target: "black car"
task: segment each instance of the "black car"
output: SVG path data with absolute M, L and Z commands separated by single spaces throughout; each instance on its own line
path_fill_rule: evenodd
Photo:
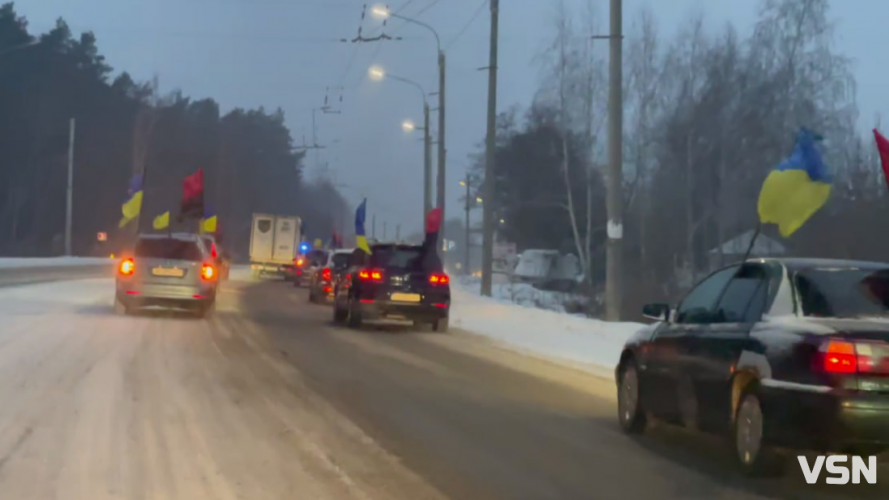
M 889 264 L 817 259 L 757 259 L 716 271 L 693 288 L 673 311 L 668 304 L 646 304 L 642 314 L 659 321 L 642 329 L 626 343 L 615 373 L 618 389 L 619 422 L 626 432 L 641 433 L 650 417 L 704 431 L 730 435 L 741 468 L 748 474 L 779 473 L 785 461 L 782 450 L 789 448 L 869 455 L 877 453 L 889 445 Z
M 328 252 L 320 249 L 313 249 L 303 255 L 300 255 L 294 259 L 294 267 L 292 279 L 295 287 L 302 287 L 310 284 L 314 272 L 324 266 L 328 259 Z
M 448 330 L 450 299 L 449 277 L 444 273 L 442 263 L 435 251 L 426 246 L 401 244 L 373 244 L 371 256 L 358 249 L 353 252 L 351 266 L 334 277 L 334 322 L 344 322 L 350 327 L 359 328 L 364 320 L 388 319 L 411 320 L 417 326 L 429 324 L 434 331 L 443 332 Z

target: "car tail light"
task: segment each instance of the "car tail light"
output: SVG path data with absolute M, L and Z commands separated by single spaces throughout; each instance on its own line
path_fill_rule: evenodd
M 207 280 L 213 280 L 216 275 L 216 271 L 214 267 L 210 264 L 204 263 L 201 270 L 201 275 L 202 279 Z
M 130 276 L 134 274 L 135 268 L 135 264 L 133 259 L 125 259 L 121 261 L 119 268 L 119 273 L 124 276 Z
M 878 374 L 885 375 L 889 374 L 889 345 L 884 342 L 864 341 L 852 341 L 836 339 L 831 339 L 824 342 L 819 350 L 819 355 L 816 367 L 827 373 L 836 374 Z
M 449 283 L 449 277 L 445 274 L 441 274 L 437 273 L 429 276 L 429 283 L 436 285 L 444 285 Z
M 383 274 L 382 270 L 378 269 L 363 269 L 359 271 L 359 279 L 362 281 L 379 282 L 383 282 Z
M 322 269 L 322 279 L 326 281 L 330 281 L 332 277 L 331 269 L 326 267 Z
M 218 254 L 216 245 L 215 243 L 211 243 L 211 255 L 213 259 L 217 259 L 218 258 Z

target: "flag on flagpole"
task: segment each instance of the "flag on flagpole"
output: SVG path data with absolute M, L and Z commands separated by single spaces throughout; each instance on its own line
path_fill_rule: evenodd
M 123 217 L 119 223 L 121 229 L 133 220 L 137 219 L 140 213 L 143 199 L 143 176 L 138 174 L 132 177 L 127 192 L 127 199 L 122 205 L 122 213 Z
M 818 145 L 819 137 L 803 127 L 798 133 L 795 146 L 791 155 L 783 161 L 768 175 L 762 187 L 758 202 L 758 211 L 761 223 L 773 223 L 778 225 L 780 234 L 785 238 L 790 236 L 828 201 L 831 191 L 831 176 L 825 163 Z
M 153 223 L 153 229 L 160 230 L 168 228 L 170 224 L 170 212 L 168 211 L 154 218 Z
M 889 186 L 889 140 L 885 137 L 875 128 L 873 130 L 883 172 L 887 182 L 887 186 Z
M 217 215 L 212 205 L 208 204 L 205 208 L 204 213 L 204 217 L 201 222 L 201 232 L 206 233 L 213 234 L 217 232 Z
M 356 209 L 355 222 L 356 246 L 368 254 L 372 253 L 367 240 L 364 227 L 366 214 L 366 207 L 367 201 L 366 197 Z
M 197 172 L 186 177 L 183 182 L 182 197 L 179 218 L 193 217 L 198 218 L 202 217 L 204 213 L 203 184 L 203 169 L 198 169 Z

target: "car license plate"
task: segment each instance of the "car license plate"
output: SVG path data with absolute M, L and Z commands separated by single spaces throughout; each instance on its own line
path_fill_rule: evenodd
M 184 270 L 180 268 L 171 268 L 157 267 L 152 269 L 152 274 L 156 276 L 173 277 L 184 277 Z
M 421 298 L 419 294 L 407 293 L 391 293 L 391 301 L 404 302 L 410 302 L 415 303 L 420 302 Z

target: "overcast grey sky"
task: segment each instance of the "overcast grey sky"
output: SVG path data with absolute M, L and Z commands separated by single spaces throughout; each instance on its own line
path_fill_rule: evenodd
M 352 203 L 367 195 L 369 212 L 393 226 L 401 222 L 405 234 L 420 228 L 422 146 L 418 136 L 405 135 L 399 124 L 405 119 L 421 120 L 421 102 L 416 90 L 394 81 L 372 82 L 365 77 L 369 65 L 379 64 L 394 74 L 420 82 L 429 93 L 437 90 L 435 42 L 426 30 L 391 19 L 385 32 L 405 37 L 403 41 L 361 44 L 342 43 L 337 40 L 356 36 L 363 0 L 18 0 L 17 9 L 29 19 L 33 32 L 50 30 L 56 18 L 63 17 L 76 33 L 90 29 L 96 33 L 100 48 L 116 71 L 129 71 L 135 78 L 146 80 L 158 74 L 163 90 L 181 89 L 187 96 L 216 98 L 225 111 L 233 107 L 283 107 L 296 142 L 311 141 L 311 109 L 323 104 L 326 87 L 345 86 L 341 115 L 318 115 L 319 144 L 337 142 L 318 156 L 337 172 L 338 181 L 351 186 L 343 191 Z M 408 3 L 402 14 L 419 17 L 437 28 L 448 55 L 448 218 L 459 215 L 459 181 L 465 171 L 467 157 L 484 137 L 487 90 L 486 73 L 475 68 L 487 65 L 489 13 L 486 5 L 470 25 L 483 0 L 389 0 L 393 10 Z M 556 0 L 501 0 L 499 83 L 498 109 L 529 104 L 539 84 L 539 70 L 533 61 L 552 37 Z M 845 0 L 833 2 L 832 16 L 837 20 L 837 48 L 855 60 L 862 129 L 871 125 L 877 112 L 889 113 L 885 92 L 889 92 L 889 70 L 885 69 L 885 20 L 889 18 L 889 0 Z M 628 30 L 638 10 L 647 4 L 655 12 L 662 33 L 670 36 L 690 13 L 703 9 L 713 30 L 730 20 L 744 33 L 752 27 L 759 0 L 624 0 L 624 26 Z M 377 33 L 380 22 L 369 17 L 364 23 L 364 35 Z M 608 0 L 599 0 L 600 13 L 607 15 Z M 307 162 L 309 176 L 315 165 L 312 153 Z

